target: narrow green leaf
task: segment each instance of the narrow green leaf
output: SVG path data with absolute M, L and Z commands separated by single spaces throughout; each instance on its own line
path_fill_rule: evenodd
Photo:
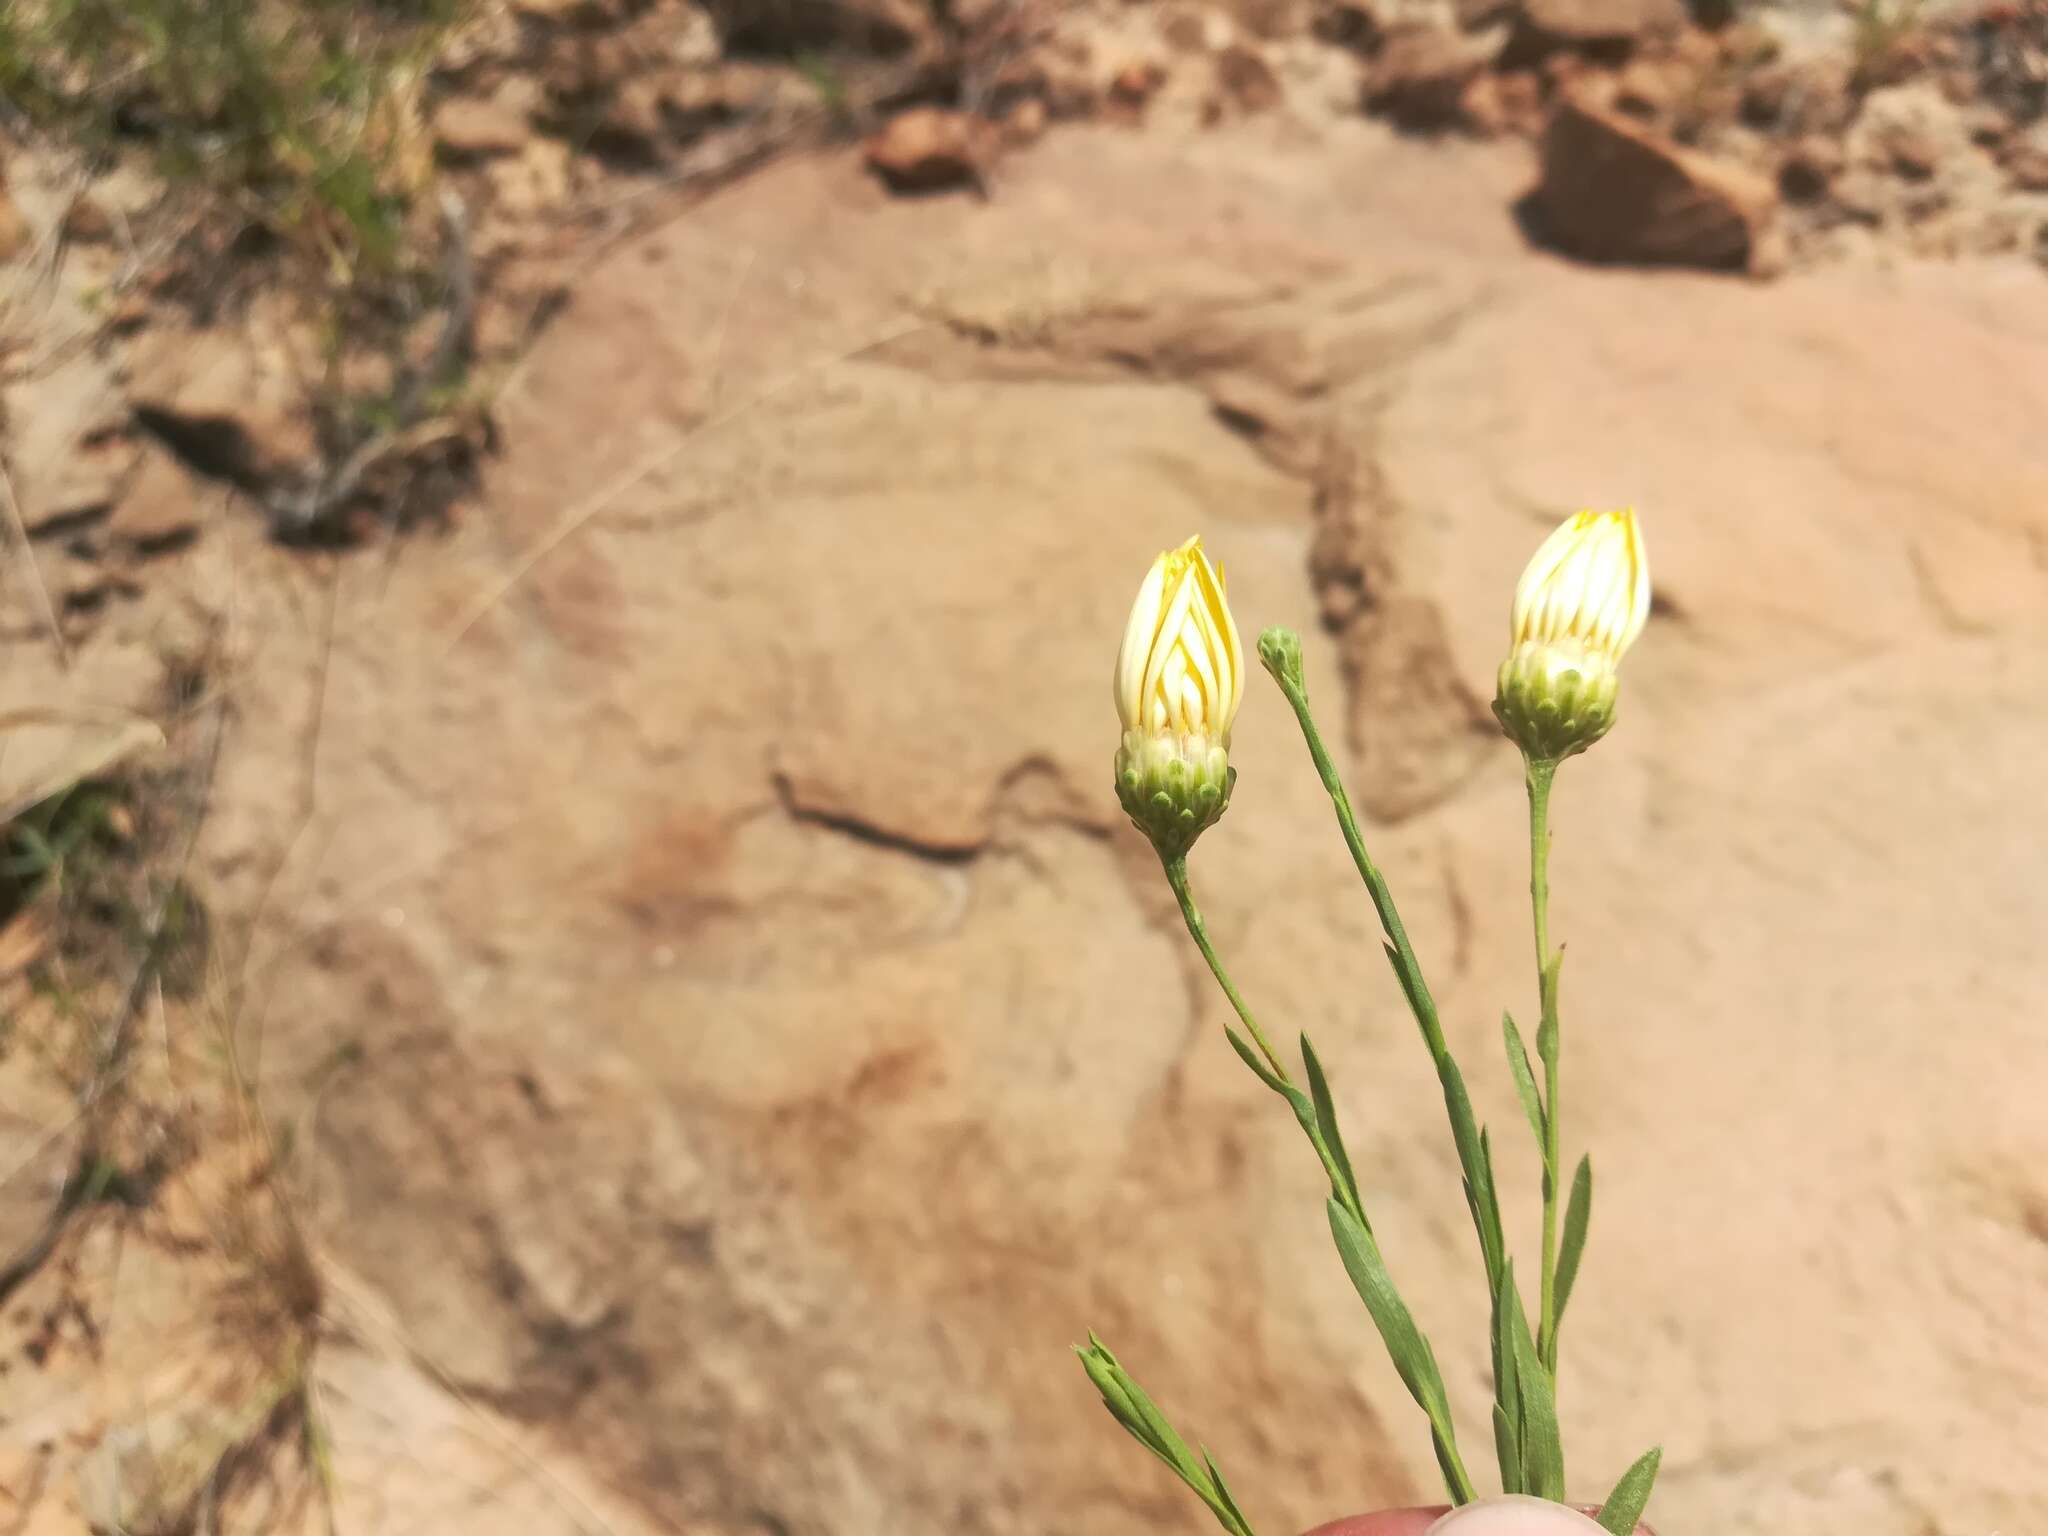
M 1383 951 L 1411 1008 L 1439 1074 L 1460 1166 L 1467 1184 L 1468 1201 L 1480 1242 L 1489 1286 L 1496 1282 L 1505 1245 L 1494 1184 L 1481 1163 L 1479 1133 L 1462 1075 L 1443 1041 L 1432 1000 L 1414 958 L 1389 942 L 1383 942 Z M 1389 913 L 1382 911 L 1383 922 Z
M 1488 1130 L 1482 1126 L 1479 1140 L 1481 1169 L 1483 1173 L 1488 1226 L 1487 1231 L 1491 1241 L 1492 1261 L 1488 1266 L 1489 1284 L 1494 1283 L 1500 1269 L 1507 1261 L 1507 1250 L 1500 1212 L 1494 1167 Z
M 1110 1414 L 1205 1502 L 1230 1536 L 1252 1536 L 1251 1530 L 1205 1449 L 1199 1459 L 1136 1381 L 1125 1371 L 1112 1353 L 1091 1332 L 1089 1345 L 1076 1351 Z
M 1130 1427 L 1135 1423 L 1135 1413 L 1111 1366 L 1103 1362 L 1106 1351 L 1075 1346 L 1075 1350 L 1088 1376 L 1102 1397 L 1107 1408 L 1121 1422 Z
M 1515 1084 L 1539 1148 L 1547 1147 L 1545 1112 L 1522 1037 L 1510 1014 L 1503 1011 L 1503 1029 L 1508 1059 Z
M 1563 954 L 1561 949 L 1553 952 L 1544 964 L 1540 979 L 1545 1005 L 1537 1030 L 1536 1043 L 1539 1059 L 1554 1066 L 1557 1059 L 1558 1047 L 1558 1025 L 1556 1009 L 1557 986 Z
M 1440 1380 L 1432 1380 L 1434 1364 L 1425 1342 L 1394 1285 L 1375 1240 L 1333 1197 L 1327 1204 L 1330 1225 L 1344 1267 L 1373 1318 L 1400 1376 L 1419 1405 L 1432 1414 L 1445 1400 Z
M 1564 1465 L 1551 1378 L 1540 1363 L 1519 1299 L 1515 1295 L 1509 1318 L 1516 1365 L 1517 1387 L 1522 1406 L 1521 1437 L 1524 1491 L 1559 1502 L 1565 1498 Z
M 1230 1489 L 1221 1470 L 1204 1446 L 1202 1452 L 1203 1462 L 1217 1496 L 1211 1506 L 1226 1529 L 1234 1532 L 1234 1536 L 1251 1536 L 1251 1527 Z
M 1200 1472 L 1190 1450 L 1154 1403 L 1105 1346 L 1091 1334 L 1090 1348 L 1080 1352 L 1086 1370 L 1112 1412 L 1136 1437 L 1185 1479 L 1192 1480 Z
M 1315 1118 L 1321 1130 L 1324 1145 L 1349 1197 L 1350 1207 L 1362 1210 L 1362 1202 L 1356 1178 L 1341 1136 L 1327 1079 L 1308 1035 L 1303 1032 L 1300 1044 L 1312 1095 Z
M 1520 1310 L 1520 1298 L 1515 1286 L 1512 1260 L 1504 1264 L 1501 1281 L 1495 1292 L 1493 1308 L 1492 1347 L 1496 1389 L 1495 1416 L 1496 1445 L 1504 1493 L 1526 1492 L 1523 1474 L 1521 1430 L 1522 1411 L 1514 1332 L 1508 1309 Z
M 1515 1429 L 1506 1411 L 1497 1401 L 1491 1409 L 1498 1465 L 1501 1473 L 1502 1493 L 1511 1495 L 1521 1493 L 1520 1467 L 1521 1453 Z
M 1575 1279 L 1588 1233 L 1593 1189 L 1589 1155 L 1582 1158 L 1576 1170 L 1564 1217 L 1555 1282 L 1555 1310 L 1557 1322 L 1560 1327 Z M 1556 1347 L 1554 1338 L 1550 1346 L 1554 1352 Z
M 1193 1483 L 1197 1468 L 1191 1449 L 1140 1386 L 1125 1373 L 1122 1378 L 1131 1403 L 1146 1431 L 1148 1443 L 1156 1445 L 1163 1460 Z
M 1232 1047 L 1267 1087 L 1285 1099 L 1317 1154 L 1334 1191 L 1356 1209 L 1362 1220 L 1364 1213 L 1356 1183 L 1339 1137 L 1333 1149 L 1328 1138 L 1337 1136 L 1334 1110 L 1326 1104 L 1320 1109 L 1310 1096 L 1274 1075 L 1255 1051 L 1233 1029 L 1225 1028 Z M 1318 1080 L 1321 1076 L 1320 1065 L 1311 1059 L 1311 1071 Z M 1321 1091 L 1327 1101 L 1327 1083 L 1323 1083 Z M 1322 1121 L 1326 1115 L 1328 1126 L 1327 1137 Z
M 1428 996 L 1420 975 L 1412 971 L 1407 961 L 1391 942 L 1383 941 L 1383 950 L 1421 1031 L 1434 1057 L 1435 1045 L 1429 1041 L 1429 1029 L 1425 1020 L 1433 1012 L 1433 1001 Z
M 1504 1255 L 1504 1241 L 1497 1197 L 1490 1170 L 1490 1154 L 1477 1126 L 1462 1074 L 1447 1051 L 1436 1062 L 1461 1167 L 1470 1188 L 1469 1197 L 1489 1287 L 1496 1285 Z
M 1623 1474 L 1599 1512 L 1598 1523 L 1613 1536 L 1632 1536 L 1647 1504 L 1661 1461 L 1661 1446 L 1645 1453 Z
M 1469 1486 L 1460 1483 L 1460 1469 L 1453 1445 L 1446 1440 L 1445 1434 L 1432 1423 L 1432 1446 L 1447 1490 L 1454 1505 L 1469 1502 L 1474 1495 Z
M 1274 1074 L 1258 1054 L 1233 1027 L 1226 1026 L 1226 1034 L 1230 1044 L 1242 1060 L 1268 1088 L 1285 1096 L 1290 1093 L 1288 1086 Z

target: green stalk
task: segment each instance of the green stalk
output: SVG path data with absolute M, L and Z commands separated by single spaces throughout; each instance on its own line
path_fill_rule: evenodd
M 1317 727 L 1306 694 L 1298 637 L 1281 628 L 1266 630 L 1259 642 L 1260 659 L 1288 699 L 1334 810 L 1347 847 L 1381 922 L 1386 952 L 1439 1076 L 1491 1295 L 1498 1290 L 1506 1255 L 1488 1148 L 1477 1124 L 1464 1081 L 1446 1040 L 1435 1003 L 1383 875 L 1366 850 L 1350 801 Z
M 1432 1056 L 1441 1059 L 1449 1054 L 1437 1011 L 1386 881 L 1365 847 L 1350 801 L 1322 739 L 1299 678 L 1275 674 L 1294 711 L 1319 776 L 1331 800 L 1343 837 L 1375 908 L 1405 988 L 1409 991 L 1418 1023 Z
M 1527 758 L 1524 764 L 1530 810 L 1531 871 L 1530 888 L 1541 1014 L 1536 1042 L 1543 1070 L 1544 1123 L 1540 1311 L 1537 1350 L 1539 1360 L 1555 1382 L 1557 1371 L 1557 1329 L 1556 1292 L 1560 1149 L 1559 1083 L 1558 956 L 1551 949 L 1548 932 L 1549 799 L 1558 763 L 1554 760 Z
M 1338 1129 L 1327 1081 L 1306 1034 L 1301 1043 L 1312 1093 L 1297 1088 L 1215 952 L 1191 892 L 1184 856 L 1161 859 L 1189 930 L 1224 993 L 1257 1046 L 1257 1055 L 1234 1030 L 1226 1031 L 1234 1050 L 1268 1087 L 1287 1100 L 1329 1178 L 1332 1231 L 1348 1274 L 1368 1307 L 1402 1379 L 1429 1420 L 1435 1452 L 1453 1502 L 1463 1506 L 1477 1495 L 1457 1446 L 1446 1393 L 1435 1357 L 1395 1288 L 1375 1239 Z
M 1227 998 L 1256 1043 L 1276 1078 L 1291 1088 L 1292 1079 L 1247 1005 L 1235 987 L 1209 939 L 1203 919 L 1194 901 L 1188 879 L 1185 856 L 1162 859 L 1167 879 L 1179 904 L 1186 926 Z

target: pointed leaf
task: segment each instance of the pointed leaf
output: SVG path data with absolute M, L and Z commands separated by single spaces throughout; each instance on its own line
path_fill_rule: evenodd
M 1105 1405 L 1118 1420 L 1129 1427 L 1135 1422 L 1135 1414 L 1112 1368 L 1103 1361 L 1107 1351 L 1099 1352 L 1075 1346 L 1075 1350 L 1088 1376 L 1102 1397 Z
M 1199 1471 L 1190 1450 L 1139 1384 L 1123 1369 L 1112 1353 L 1091 1335 L 1091 1348 L 1080 1351 L 1084 1366 L 1113 1415 L 1162 1460 L 1185 1479 L 1191 1479 Z
M 1545 1112 L 1522 1037 L 1510 1014 L 1503 1011 L 1503 1029 L 1508 1059 L 1517 1090 L 1539 1148 L 1547 1148 Z
M 1307 1034 L 1302 1033 L 1300 1044 L 1312 1095 L 1315 1119 L 1321 1130 L 1323 1141 L 1336 1172 L 1341 1178 L 1352 1208 L 1363 1209 L 1356 1179 L 1338 1127 L 1332 1096 L 1322 1067 Z
M 1481 1249 L 1492 1248 L 1487 1263 L 1489 1284 L 1497 1283 L 1498 1272 L 1507 1261 L 1505 1239 L 1499 1207 L 1497 1188 L 1488 1129 L 1482 1127 L 1479 1136 L 1479 1159 L 1483 1180 L 1482 1186 L 1487 1224 Z
M 1091 1333 L 1089 1347 L 1076 1349 L 1086 1371 L 1113 1417 L 1206 1503 L 1230 1536 L 1251 1536 L 1250 1528 L 1205 1449 L 1199 1460 L 1145 1392 L 1121 1366 L 1112 1353 Z
M 1472 1496 L 1469 1489 L 1461 1490 L 1459 1471 L 1453 1446 L 1447 1441 L 1444 1433 L 1432 1423 L 1432 1445 L 1445 1485 L 1454 1504 L 1464 1502 Z
M 1433 1003 L 1416 964 L 1391 942 L 1383 942 L 1383 949 L 1415 1017 L 1439 1074 L 1470 1206 L 1480 1242 L 1489 1286 L 1496 1282 L 1504 1246 L 1496 1191 L 1480 1160 L 1479 1134 L 1461 1073 L 1443 1042 Z M 1382 922 L 1396 927 L 1399 919 L 1390 917 L 1391 897 L 1386 897 L 1387 905 L 1381 908 Z M 1385 892 L 1375 890 L 1375 900 L 1378 905 Z
M 1421 1024 L 1428 1003 L 1416 990 L 1419 978 L 1412 977 L 1404 960 L 1392 943 L 1383 941 L 1383 951 L 1401 986 L 1404 997 L 1417 1019 L 1419 1028 L 1423 1028 L 1427 1040 L 1427 1028 Z
M 1230 1044 L 1244 1062 L 1267 1087 L 1284 1096 L 1290 1093 L 1288 1086 L 1272 1072 L 1256 1051 L 1231 1026 L 1226 1026 L 1226 1034 Z
M 1377 1245 L 1371 1235 L 1334 1198 L 1327 1202 L 1329 1221 L 1344 1267 L 1374 1320 L 1401 1379 L 1434 1424 L 1447 1420 L 1447 1398 L 1433 1354 L 1394 1286 Z
M 1579 1266 L 1588 1233 L 1593 1189 L 1589 1155 L 1582 1158 L 1576 1170 L 1565 1213 L 1555 1280 L 1555 1314 L 1560 1327 Z M 1554 1338 L 1550 1344 L 1554 1353 L 1556 1347 Z
M 1598 1517 L 1599 1524 L 1613 1536 L 1632 1536 L 1647 1504 L 1661 1461 L 1661 1446 L 1645 1453 L 1625 1472 L 1604 1504 Z
M 1508 1320 L 1511 1328 L 1518 1389 L 1522 1407 L 1521 1434 L 1524 1491 L 1556 1501 L 1564 1500 L 1564 1466 L 1551 1378 L 1540 1362 L 1519 1299 L 1515 1295 Z
M 1520 1464 L 1521 1454 L 1515 1429 L 1503 1407 L 1497 1401 L 1492 1407 L 1492 1417 L 1496 1447 L 1497 1462 L 1501 1472 L 1502 1492 L 1510 1495 L 1522 1493 Z
M 1204 1446 L 1202 1452 L 1203 1462 L 1215 1490 L 1216 1500 L 1211 1506 L 1221 1523 L 1236 1536 L 1251 1536 L 1251 1528 L 1229 1487 L 1221 1470 Z
M 1504 1246 L 1497 1196 L 1488 1168 L 1488 1161 L 1461 1072 L 1448 1053 L 1437 1058 L 1436 1063 L 1462 1172 L 1468 1186 L 1468 1198 L 1480 1242 L 1489 1288 L 1497 1282 Z
M 1494 1298 L 1492 1351 L 1496 1385 L 1495 1437 L 1504 1493 L 1526 1492 L 1523 1475 L 1521 1433 L 1522 1413 L 1516 1351 L 1509 1308 L 1520 1309 L 1520 1297 L 1515 1287 L 1512 1260 L 1503 1265 L 1503 1276 Z

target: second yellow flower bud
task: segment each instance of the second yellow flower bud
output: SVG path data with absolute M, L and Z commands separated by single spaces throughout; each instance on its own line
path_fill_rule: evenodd
M 1535 761 L 1556 761 L 1585 749 L 1611 729 L 1615 713 L 1620 659 L 1648 622 L 1650 591 L 1646 557 L 1634 511 L 1580 512 L 1561 525 L 1538 550 L 1517 586 L 1511 616 L 1511 651 L 1500 669 L 1494 711 L 1507 734 Z

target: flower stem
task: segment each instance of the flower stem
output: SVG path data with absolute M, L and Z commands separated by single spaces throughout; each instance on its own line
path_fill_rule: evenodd
M 1315 721 L 1306 694 L 1298 638 L 1285 630 L 1271 629 L 1260 638 L 1260 658 L 1290 703 L 1336 816 L 1347 847 L 1381 923 L 1387 955 L 1437 1071 L 1481 1251 L 1490 1293 L 1498 1289 L 1506 1257 L 1488 1146 L 1478 1126 L 1461 1073 L 1450 1050 L 1435 1003 L 1384 876 L 1367 850 L 1351 804 Z
M 1537 1349 L 1539 1359 L 1555 1381 L 1557 1367 L 1556 1312 L 1557 1231 L 1560 1185 L 1558 966 L 1561 956 L 1551 949 L 1548 932 L 1549 799 L 1558 761 L 1531 757 L 1524 761 L 1530 812 L 1531 873 L 1530 887 L 1540 1006 L 1537 1046 L 1543 1070 L 1544 1135 L 1540 1313 Z
M 1237 990 L 1210 941 L 1200 912 L 1194 901 L 1188 879 L 1185 856 L 1162 859 L 1167 879 L 1177 899 L 1187 927 L 1221 988 L 1278 1079 L 1291 1086 L 1292 1080 L 1261 1027 Z
M 1344 840 L 1379 918 L 1399 976 L 1413 1006 L 1416 1019 L 1433 1059 L 1447 1057 L 1448 1048 L 1434 1003 L 1386 881 L 1365 846 L 1351 804 L 1316 724 L 1299 678 L 1275 674 L 1296 715 L 1315 768 L 1331 800 Z

